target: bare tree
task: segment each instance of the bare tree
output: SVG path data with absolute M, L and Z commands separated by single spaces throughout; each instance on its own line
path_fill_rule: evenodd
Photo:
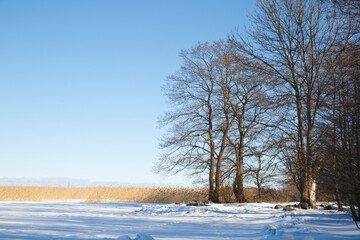
M 256 136 L 260 135 L 258 123 L 263 116 L 267 109 L 265 106 L 266 99 L 263 87 L 262 73 L 256 72 L 250 72 L 246 58 L 239 55 L 231 41 L 220 41 L 216 43 L 218 64 L 217 63 L 219 85 L 218 98 L 219 106 L 221 110 L 219 130 L 222 134 L 221 142 L 217 159 L 217 164 L 216 171 L 215 186 L 222 186 L 223 179 L 230 177 L 234 173 L 233 191 L 237 202 L 245 202 L 246 200 L 244 193 L 243 178 L 243 173 L 244 159 L 251 155 L 252 142 L 255 141 Z M 223 172 L 221 165 L 225 165 L 224 160 L 230 163 L 230 170 Z
M 217 62 L 216 69 L 218 78 L 217 80 L 217 84 L 219 87 L 217 93 L 218 101 L 218 105 L 221 112 L 219 116 L 218 115 L 219 120 L 217 128 L 219 133 L 221 133 L 219 137 L 219 149 L 217 155 L 216 169 L 215 178 L 215 191 L 213 201 L 220 202 L 220 195 L 222 184 L 222 168 L 224 157 L 226 153 L 227 145 L 227 141 L 232 124 L 233 125 L 235 118 L 231 114 L 230 107 L 231 109 L 231 96 L 232 90 L 231 83 L 234 79 L 236 77 L 237 71 L 236 65 L 234 65 L 233 56 L 233 48 L 231 42 L 219 41 L 214 43 L 217 58 Z
M 352 213 L 352 217 L 358 228 L 359 228 L 358 222 L 360 222 L 360 130 L 360 40 L 360 1 L 352 0 L 347 1 L 339 0 L 337 5 L 343 14 L 343 17 L 348 19 L 349 24 L 348 27 L 352 34 L 351 44 L 345 45 L 342 57 L 339 62 L 337 70 L 341 74 L 336 74 L 337 79 L 333 78 L 335 82 L 341 82 L 344 87 L 342 88 L 337 87 L 334 95 L 339 99 L 338 104 L 339 107 L 335 107 L 333 116 L 334 130 L 334 140 L 338 140 L 334 145 L 336 152 L 334 160 L 334 165 L 341 165 L 342 168 L 335 168 L 334 174 L 339 177 L 340 181 L 336 183 L 335 193 L 349 204 Z
M 162 121 L 164 125 L 172 125 L 163 141 L 161 146 L 168 151 L 160 158 L 157 167 L 158 171 L 180 171 L 186 169 L 190 169 L 198 174 L 208 170 L 209 188 L 209 200 L 216 202 L 220 202 L 220 192 L 222 180 L 222 167 L 228 145 L 227 144 L 228 135 L 235 118 L 232 115 L 230 111 L 231 90 L 228 85 L 234 74 L 234 65 L 230 56 L 231 50 L 230 44 L 222 40 L 211 44 L 206 43 L 202 44 L 198 44 L 194 49 L 181 51 L 181 56 L 184 61 L 180 71 L 167 79 L 167 84 L 164 90 L 174 108 L 174 110 L 166 114 Z
M 360 215 L 359 211 L 360 201 L 360 192 L 359 188 L 360 180 L 360 141 L 359 137 L 360 119 L 360 88 L 359 84 L 360 72 L 359 48 L 360 36 L 360 1 L 356 0 L 330 0 L 334 5 L 332 11 L 340 13 L 342 18 L 348 22 L 345 28 L 351 35 L 350 42 L 344 42 L 340 44 L 341 55 L 336 59 L 336 67 L 331 70 L 331 83 L 332 87 L 331 98 L 327 103 L 327 111 L 326 116 L 332 124 L 331 129 L 323 140 L 320 149 L 323 155 L 321 180 L 323 189 L 336 197 L 339 211 L 343 210 L 342 203 L 344 202 L 350 206 L 353 218 L 358 227 L 357 221 L 360 221 Z
M 250 58 L 263 64 L 271 77 L 273 89 L 273 99 L 278 102 L 279 113 L 272 126 L 282 132 L 285 137 L 291 140 L 290 148 L 294 149 L 294 153 L 289 161 L 296 162 L 296 177 L 301 195 L 301 201 L 314 205 L 316 201 L 316 180 L 319 164 L 319 156 L 315 150 L 318 143 L 328 129 L 328 127 L 320 131 L 317 124 L 322 120 L 320 114 L 324 104 L 329 95 L 329 72 L 334 68 L 337 57 L 334 51 L 340 42 L 346 43 L 349 39 L 349 35 L 345 27 L 347 23 L 335 13 L 329 16 L 331 6 L 316 0 L 301 0 L 297 1 L 285 0 L 257 0 L 257 12 L 251 16 L 252 24 L 248 40 L 238 34 L 236 39 L 238 44 L 238 50 Z M 333 62 L 328 61 L 330 54 Z
M 261 131 L 261 125 L 259 124 L 263 119 L 268 108 L 266 106 L 267 100 L 264 89 L 263 80 L 263 74 L 258 72 L 253 72 L 249 71 L 249 63 L 245 57 L 237 55 L 237 78 L 231 83 L 232 89 L 231 110 L 235 120 L 232 131 L 228 138 L 234 157 L 233 165 L 235 169 L 235 177 L 233 185 L 234 194 L 237 202 L 246 202 L 246 198 L 244 194 L 243 177 L 244 179 L 244 163 L 245 159 L 250 159 L 253 155 L 254 142 L 259 142 Z
M 209 198 L 213 199 L 214 192 L 215 150 L 216 152 L 214 126 L 215 122 L 214 118 L 217 114 L 214 108 L 215 102 L 215 72 L 214 68 L 215 62 L 215 56 L 212 47 L 208 43 L 200 44 L 190 50 L 185 50 L 181 51 L 180 56 L 183 60 L 182 68 L 176 73 L 168 77 L 163 90 L 167 96 L 173 108 L 173 110 L 166 113 L 164 117 L 160 120 L 162 126 L 167 126 L 171 125 L 161 143 L 161 147 L 167 151 L 160 158 L 155 167 L 158 172 L 175 173 L 186 169 L 190 170 L 194 173 L 203 173 L 203 171 L 208 171 L 209 188 Z
M 257 189 L 258 195 L 258 202 L 262 202 L 263 192 L 265 188 L 273 188 L 276 184 L 281 178 L 281 174 L 279 166 L 279 157 L 278 146 L 279 144 L 273 134 L 273 132 L 262 124 L 256 130 L 254 142 L 249 149 L 250 154 L 248 154 L 247 160 L 245 166 L 245 173 L 248 179 L 254 183 Z M 269 116 L 268 112 L 264 117 L 264 118 L 259 119 L 263 122 Z
M 347 46 L 345 53 L 339 60 L 333 76 L 333 80 L 334 90 L 332 96 L 332 102 L 329 102 L 328 110 L 328 117 L 333 125 L 331 131 L 323 142 L 322 148 L 324 157 L 323 170 L 333 181 L 329 181 L 325 175 L 321 177 L 332 184 L 326 190 L 335 195 L 338 202 L 339 210 L 342 210 L 342 201 L 345 201 L 350 207 L 355 222 L 360 221 L 359 207 L 360 205 L 360 191 L 359 187 L 360 183 L 360 60 L 359 47 L 353 44 L 352 46 Z
M 349 19 L 349 23 L 347 27 L 351 30 L 354 35 L 357 36 L 354 40 L 359 43 L 360 37 L 359 39 L 360 27 L 359 29 L 360 21 L 360 1 L 358 0 L 329 0 L 334 3 L 335 10 L 339 10 L 344 17 Z

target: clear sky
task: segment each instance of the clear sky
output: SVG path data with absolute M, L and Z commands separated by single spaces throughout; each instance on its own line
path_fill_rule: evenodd
M 255 1 L 224 0 L 220 1 L 204 0 L 123 1 L 61 0 L 0 0 L 0 177 L 19 178 L 46 178 L 57 177 L 134 183 L 188 185 L 192 182 L 182 175 L 164 179 L 151 171 L 154 161 L 160 153 L 158 146 L 162 130 L 157 128 L 157 120 L 168 108 L 160 89 L 166 77 L 176 71 L 180 66 L 179 50 L 193 47 L 199 41 L 210 41 L 226 38 L 229 33 L 237 28 L 242 29 L 247 20 L 246 13 L 254 8 Z

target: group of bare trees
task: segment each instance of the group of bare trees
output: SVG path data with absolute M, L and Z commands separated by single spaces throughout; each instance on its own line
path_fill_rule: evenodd
M 352 38 L 347 42 L 342 42 L 339 46 L 341 53 L 335 61 L 334 67 L 330 73 L 330 78 L 332 89 L 327 102 L 327 110 L 325 117 L 331 124 L 329 129 L 323 139 L 319 150 L 323 158 L 319 180 L 322 187 L 326 192 L 334 194 L 338 203 L 339 209 L 341 211 L 343 202 L 349 205 L 355 221 L 360 221 L 359 209 L 360 203 L 360 98 L 360 57 L 359 34 L 360 12 L 360 1 L 349 0 L 351 1 L 336 1 L 336 8 L 341 12 L 343 16 L 349 19 L 350 24 L 348 24 L 346 30 L 350 32 Z
M 245 59 L 238 55 L 234 44 L 230 41 L 219 41 L 211 44 L 207 43 L 199 44 L 191 50 L 182 51 L 180 55 L 183 60 L 183 64 L 178 72 L 168 77 L 164 90 L 170 101 L 174 107 L 173 111 L 167 113 L 161 121 L 166 125 L 171 123 L 171 127 L 162 142 L 162 147 L 168 150 L 161 158 L 158 166 L 161 171 L 180 171 L 184 169 L 192 169 L 194 174 L 208 172 L 209 200 L 220 203 L 220 192 L 224 179 L 230 176 L 234 177 L 234 191 L 237 201 L 246 201 L 243 191 L 243 172 L 244 158 L 250 153 L 248 140 L 256 136 L 259 119 L 264 111 L 262 101 L 266 101 L 262 87 L 261 79 L 258 73 L 250 72 L 244 63 Z
M 178 72 L 168 77 L 164 90 L 174 108 L 162 118 L 162 124 L 169 127 L 161 146 L 166 150 L 156 166 L 162 171 L 173 172 L 189 169 L 195 174 L 206 174 L 208 178 L 210 201 L 221 202 L 220 189 L 225 182 L 232 182 L 234 194 L 238 202 L 246 201 L 243 184 L 245 174 L 254 179 L 261 195 L 262 184 L 268 179 L 278 175 L 277 167 L 280 163 L 301 194 L 301 201 L 313 206 L 316 202 L 316 192 L 317 182 L 328 182 L 329 189 L 337 196 L 339 203 L 343 200 L 355 207 L 360 205 L 360 137 L 359 30 L 359 1 L 281 0 L 257 0 L 257 10 L 250 17 L 251 25 L 245 34 L 232 33 L 226 41 L 219 41 L 212 43 L 199 43 L 192 49 L 182 51 L 180 55 L 183 60 L 183 64 Z

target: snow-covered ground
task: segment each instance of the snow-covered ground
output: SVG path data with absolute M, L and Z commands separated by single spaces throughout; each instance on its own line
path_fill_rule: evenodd
M 340 213 L 335 210 L 323 210 L 322 208 L 309 210 L 299 210 L 288 212 L 274 209 L 275 203 L 225 204 L 213 204 L 209 206 L 190 206 L 170 204 L 113 203 L 89 203 L 78 201 L 70 202 L 0 202 L 0 239 L 30 239 L 43 240 L 77 239 L 127 240 L 131 239 L 146 240 L 152 240 L 169 239 L 173 240 L 186 239 L 218 240 L 223 239 L 313 239 L 360 239 L 360 232 L 352 221 L 349 213 Z

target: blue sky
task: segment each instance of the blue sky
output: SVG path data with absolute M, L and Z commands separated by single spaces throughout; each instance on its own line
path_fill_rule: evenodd
M 224 38 L 236 28 L 242 29 L 246 21 L 246 13 L 254 8 L 255 1 L 172 1 L 126 1 L 56 0 L 52 1 L 0 0 L 0 177 L 21 178 L 72 178 L 99 181 L 126 182 L 136 184 L 149 184 L 190 185 L 191 181 L 182 175 L 164 179 L 151 171 L 153 164 L 160 152 L 158 145 L 162 130 L 157 128 L 156 120 L 169 108 L 160 89 L 166 77 L 180 68 L 181 60 L 178 56 L 180 49 L 189 49 L 199 41 L 211 41 Z

